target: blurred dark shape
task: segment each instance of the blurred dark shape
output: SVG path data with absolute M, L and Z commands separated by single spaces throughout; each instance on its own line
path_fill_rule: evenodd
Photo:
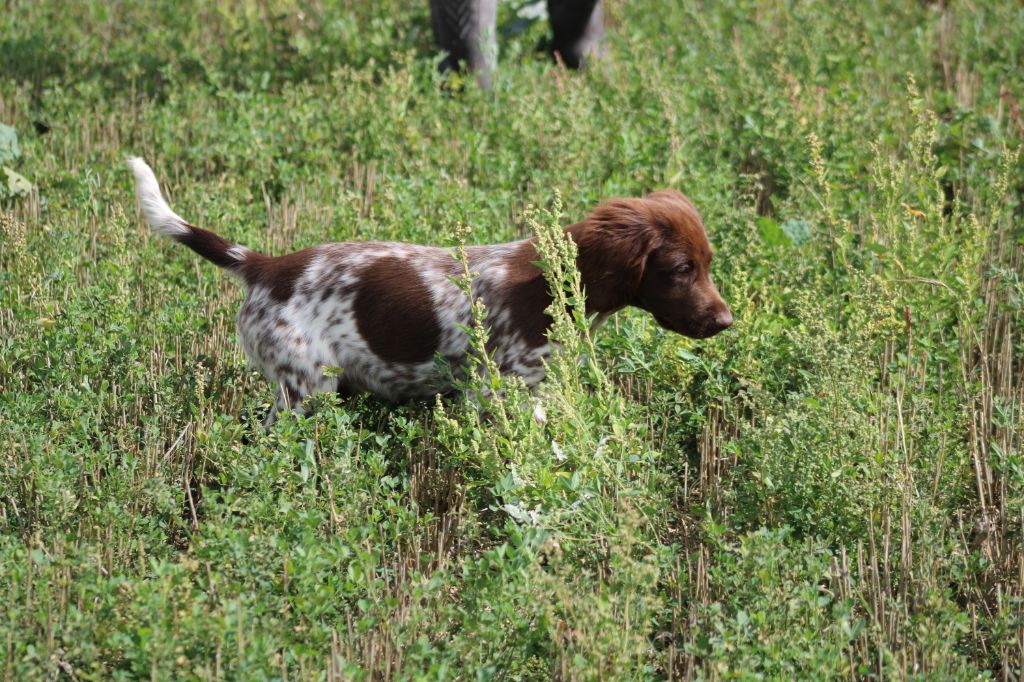
M 490 74 L 497 60 L 496 22 L 497 18 L 497 0 L 430 0 L 432 26 L 436 42 L 447 54 L 440 66 L 442 71 L 459 68 L 460 62 L 476 73 L 481 87 L 489 88 L 491 84 Z M 604 33 L 604 24 L 599 0 L 547 0 L 547 11 L 553 34 L 552 51 L 566 66 L 576 69 L 583 66 L 587 57 L 599 53 Z

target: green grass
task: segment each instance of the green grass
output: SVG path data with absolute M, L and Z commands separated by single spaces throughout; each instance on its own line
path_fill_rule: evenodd
M 426 0 L 206 2 L 188 11 L 172 3 L 8 1 L 0 18 L 0 122 L 16 129 L 19 156 L 0 143 L 0 162 L 34 185 L 0 189 L 0 665 L 4 679 L 965 679 L 1019 679 L 1024 663 L 1024 171 L 1019 154 L 1024 131 L 1024 6 L 1017 2 L 608 2 L 609 55 L 584 74 L 563 72 L 537 52 L 545 26 L 503 37 L 493 92 L 481 92 L 467 79 L 445 85 L 435 72 Z M 662 331 L 644 313 L 622 312 L 590 339 L 585 322 L 562 316 L 554 333 L 565 348 L 536 397 L 548 414 L 540 425 L 517 387 L 483 412 L 459 400 L 395 407 L 371 399 L 322 396 L 312 417 L 285 417 L 266 436 L 250 421 L 272 400 L 268 385 L 244 362 L 232 327 L 243 292 L 217 268 L 150 234 L 140 220 L 124 160 L 134 153 L 153 163 L 177 212 L 240 243 L 276 254 L 329 240 L 394 239 L 449 245 L 508 240 L 576 221 L 601 198 L 678 187 L 702 209 L 716 253 L 715 277 L 738 322 L 715 339 L 695 342 Z M 573 296 L 573 271 L 556 252 L 548 260 L 557 289 Z

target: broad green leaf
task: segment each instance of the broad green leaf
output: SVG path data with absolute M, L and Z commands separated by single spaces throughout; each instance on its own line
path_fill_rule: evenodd
M 20 157 L 20 152 L 16 130 L 12 127 L 4 124 L 0 124 L 0 163 L 4 163 L 12 161 Z
M 13 196 L 21 196 L 29 193 L 33 187 L 32 183 L 23 176 L 8 167 L 4 166 L 2 169 L 6 176 L 4 184 L 6 189 L 6 193 Z
M 792 245 L 792 241 L 775 220 L 766 217 L 762 217 L 757 219 L 756 223 L 760 234 L 764 242 L 770 246 L 788 246 Z
M 812 226 L 808 221 L 801 219 L 791 219 L 782 223 L 781 228 L 785 234 L 795 246 L 800 246 L 809 241 L 812 233 Z

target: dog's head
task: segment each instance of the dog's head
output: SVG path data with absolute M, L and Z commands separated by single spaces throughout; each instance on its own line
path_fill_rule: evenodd
M 685 196 L 672 189 L 652 193 L 640 199 L 615 199 L 599 205 L 584 222 L 569 228 L 579 247 L 578 262 L 591 311 L 610 312 L 631 304 L 650 312 L 663 328 L 694 338 L 709 337 L 729 327 L 733 321 L 731 312 L 711 279 L 710 268 L 713 253 L 699 213 Z

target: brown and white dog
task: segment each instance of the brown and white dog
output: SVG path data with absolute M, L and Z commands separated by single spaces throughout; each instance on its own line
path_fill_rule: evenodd
M 151 167 L 136 157 L 127 162 L 135 175 L 138 198 L 150 228 L 184 245 L 241 279 L 249 290 L 236 322 L 245 354 L 277 388 L 276 403 L 265 423 L 272 423 L 278 410 L 300 407 L 303 398 L 320 391 L 369 392 L 390 400 L 430 396 L 450 390 L 449 377 L 438 357 L 457 369 L 466 359 L 468 339 L 462 328 L 471 323 L 470 299 L 450 279 L 463 273 L 451 249 L 393 242 L 352 242 L 325 244 L 277 257 L 260 254 L 186 222 L 166 205 Z M 709 276 L 712 253 L 699 213 L 687 198 L 672 189 L 637 198 L 615 199 L 599 204 L 584 221 L 565 228 L 579 247 L 577 262 L 586 296 L 586 310 L 601 319 L 629 305 L 651 312 L 661 327 L 697 339 L 711 336 L 732 325 L 732 314 Z M 546 332 L 552 320 L 545 312 L 551 300 L 545 275 L 533 264 L 538 258 L 532 238 L 511 243 L 466 248 L 470 269 L 476 273 L 471 291 L 485 303 L 493 358 L 502 372 L 521 376 L 528 386 L 535 386 L 544 376 L 543 361 L 550 353 Z M 341 368 L 340 376 L 326 376 L 325 367 Z

